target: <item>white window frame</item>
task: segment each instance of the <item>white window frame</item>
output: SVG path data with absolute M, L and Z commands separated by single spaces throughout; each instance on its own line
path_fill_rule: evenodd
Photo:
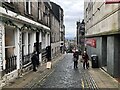
M 13 48 L 13 56 L 15 53 L 15 39 L 14 40 L 13 45 L 6 45 L 5 43 L 5 49 L 8 49 Z M 15 29 L 14 31 L 13 29 L 13 33 L 14 37 L 12 38 L 15 38 Z M 6 32 L 8 28 L 4 30 L 6 31 L 4 32 Z M 6 53 L 4 54 L 6 55 Z M 6 38 L 6 37 L 5 36 L 5 38 Z M 6 44 L 6 41 L 5 42 Z M 5 56 L 5 57 L 6 57 L 7 56 Z
M 4 1 L 10 3 L 11 0 L 6 0 Z
M 39 20 L 43 19 L 42 18 L 41 11 L 39 7 L 38 14 L 39 14 L 38 17 L 39 15 Z
M 42 49 L 45 48 L 45 35 L 46 34 L 42 33 Z
M 22 32 L 22 44 L 23 52 L 22 52 L 24 56 L 25 54 L 25 34 L 26 33 Z
M 31 52 L 31 33 L 28 33 L 28 54 L 32 53 Z
M 30 0 L 26 0 L 25 5 L 25 12 L 29 14 L 33 13 L 31 12 L 32 8 L 31 5 L 32 7 L 32 2 Z M 26 3 L 28 3 L 28 7 L 27 8 Z M 27 11 L 28 9 L 28 13 Z

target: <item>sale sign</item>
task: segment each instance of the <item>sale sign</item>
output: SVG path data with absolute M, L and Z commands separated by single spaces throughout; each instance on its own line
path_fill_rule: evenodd
M 86 39 L 86 44 L 95 48 L 96 48 L 96 39 L 94 38 L 89 38 L 91 39 Z

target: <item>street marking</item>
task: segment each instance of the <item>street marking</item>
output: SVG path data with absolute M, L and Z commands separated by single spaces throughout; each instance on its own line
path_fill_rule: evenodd
M 56 69 L 52 70 L 49 74 L 47 74 L 43 77 L 42 78 L 39 82 L 39 83 L 44 80 L 44 79 L 52 74 L 55 70 Z
M 36 85 L 40 83 L 41 81 L 45 81 L 47 79 L 45 78 L 49 76 L 56 70 L 54 69 L 49 73 L 47 73 L 41 78 L 42 79 L 37 82 L 39 83 L 36 83 L 30 87 L 32 88 Z
M 47 77 L 51 75 L 55 70 L 54 68 L 48 75 Z
M 84 83 L 82 79 L 81 78 L 82 86 L 83 90 L 84 88 Z

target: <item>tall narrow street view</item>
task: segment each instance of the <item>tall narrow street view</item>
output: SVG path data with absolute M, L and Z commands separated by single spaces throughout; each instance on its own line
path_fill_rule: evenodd
M 45 90 L 43 89 L 54 90 L 64 89 L 67 90 L 103 90 L 120 90 L 120 36 L 120 0 L 1 0 L 0 3 L 0 90 L 25 90 Z
M 36 88 L 40 88 L 38 87 L 43 88 L 96 88 L 96 90 L 97 90 L 98 86 L 97 88 L 96 84 L 93 79 L 90 75 L 87 68 L 85 71 L 82 66 L 82 64 L 83 63 L 79 62 L 79 65 L 77 69 L 74 69 L 73 59 L 72 58 L 72 54 L 66 54 L 63 59 L 58 62 L 54 67 L 54 69 L 52 73 L 44 80 L 39 83 L 38 83 L 33 87 Z

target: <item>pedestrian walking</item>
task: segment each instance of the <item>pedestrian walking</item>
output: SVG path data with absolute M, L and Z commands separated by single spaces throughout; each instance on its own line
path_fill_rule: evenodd
M 37 53 L 38 52 L 34 51 L 32 56 L 31 59 L 33 67 L 33 71 L 37 71 L 36 67 L 38 66 L 38 62 L 39 58 L 38 59 Z
M 78 68 L 78 65 L 79 53 L 78 51 L 77 48 L 73 54 L 74 66 L 74 68 Z
M 88 63 L 89 57 L 86 51 L 84 51 L 83 55 L 82 53 L 83 62 L 83 66 L 84 70 L 86 66 L 87 70 L 89 66 L 89 61 Z

